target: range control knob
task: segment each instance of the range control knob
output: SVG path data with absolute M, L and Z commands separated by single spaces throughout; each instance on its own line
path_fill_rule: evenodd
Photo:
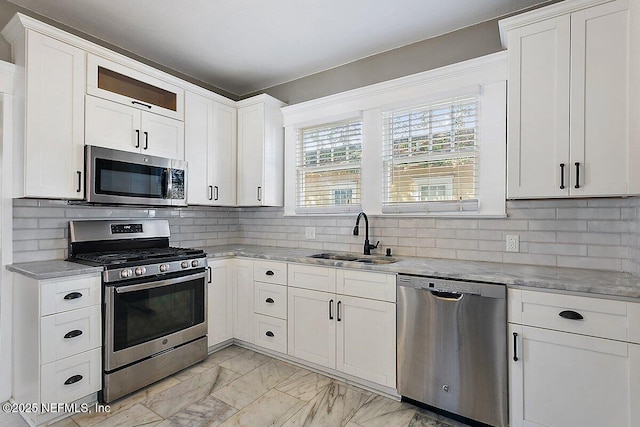
M 146 272 L 146 268 L 144 267 L 137 267 L 135 270 L 135 275 L 137 276 L 141 276 L 145 274 Z
M 199 265 L 199 261 L 198 260 L 194 260 L 191 262 L 191 266 L 193 267 L 197 267 Z
M 184 261 L 181 263 L 181 267 L 184 269 L 189 267 L 190 263 L 188 261 Z
M 160 272 L 165 272 L 169 270 L 169 265 L 167 264 L 161 264 L 159 268 Z
M 123 278 L 127 278 L 131 276 L 132 276 L 133 272 L 131 269 L 123 269 L 120 273 L 120 277 Z

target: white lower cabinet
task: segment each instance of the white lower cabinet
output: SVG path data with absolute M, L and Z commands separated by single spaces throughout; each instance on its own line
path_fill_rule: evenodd
M 344 273 L 340 270 L 335 274 L 327 274 L 330 269 L 289 264 L 288 312 L 288 355 L 392 388 L 396 387 L 396 306 L 394 302 L 377 300 L 295 287 L 310 283 L 315 288 L 328 277 L 342 277 Z M 367 292 L 366 279 L 370 280 L 371 291 L 381 284 L 386 287 L 388 279 L 386 274 L 352 271 L 346 274 L 357 280 L 363 293 Z M 314 271 L 318 273 L 318 280 L 308 280 Z M 335 282 L 328 287 L 335 289 Z M 306 278 L 298 281 L 296 277 Z
M 393 388 L 396 388 L 396 307 L 394 303 L 337 295 L 338 301 L 336 324 L 337 328 L 336 363 L 336 369 L 351 375 Z
M 208 346 L 212 346 L 233 338 L 233 317 L 232 278 L 233 260 L 226 259 L 218 260 L 209 259 L 208 264 Z
M 40 281 L 14 273 L 14 305 L 21 308 L 14 311 L 13 334 L 14 339 L 13 398 L 16 403 L 32 405 L 62 404 L 95 399 L 95 393 L 101 389 L 102 383 L 101 369 L 102 349 L 101 307 L 100 303 L 101 279 L 99 273 L 94 275 L 65 277 Z M 43 425 L 56 418 L 64 416 L 64 412 L 42 412 L 34 410 L 21 414 L 32 425 Z
M 245 259 L 237 259 L 233 261 L 233 329 L 235 338 L 250 343 L 254 343 L 254 322 L 253 283 L 253 261 Z
M 640 426 L 640 345 L 620 340 L 586 335 L 564 331 L 581 322 L 589 323 L 588 305 L 597 303 L 599 299 L 524 291 L 509 290 L 517 303 L 511 305 L 509 330 L 510 346 L 510 425 L 516 427 L 552 426 L 565 427 L 592 427 L 609 426 L 629 427 Z M 555 330 L 513 323 L 520 313 L 524 319 L 534 319 L 538 322 L 543 321 L 543 313 L 547 313 L 549 319 L 558 319 L 565 322 L 566 326 L 559 322 Z M 633 304 L 619 301 L 602 301 L 605 308 L 608 304 L 612 315 L 620 305 Z M 568 312 L 580 314 L 584 319 L 575 319 L 575 314 L 568 316 Z M 560 306 L 554 302 L 559 299 L 566 304 Z M 547 303 L 538 295 L 549 296 Z
M 288 327 L 288 355 L 326 367 L 335 368 L 336 354 L 335 294 L 305 289 L 288 287 L 288 314 L 289 318 Z

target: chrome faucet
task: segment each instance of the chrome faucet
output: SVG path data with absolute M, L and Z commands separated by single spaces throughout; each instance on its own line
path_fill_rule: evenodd
M 357 217 L 355 226 L 353 230 L 353 235 L 359 235 L 359 226 L 360 218 L 364 216 L 365 224 L 365 232 L 364 251 L 364 255 L 371 255 L 371 249 L 377 248 L 380 242 L 379 241 L 374 245 L 370 244 L 369 239 L 369 230 L 368 217 L 364 212 L 360 212 Z

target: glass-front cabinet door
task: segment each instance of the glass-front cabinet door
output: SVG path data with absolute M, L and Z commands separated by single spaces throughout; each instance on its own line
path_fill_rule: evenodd
M 180 120 L 184 120 L 184 90 L 163 80 L 89 53 L 87 64 L 87 93 L 92 95 L 124 104 L 146 111 Z

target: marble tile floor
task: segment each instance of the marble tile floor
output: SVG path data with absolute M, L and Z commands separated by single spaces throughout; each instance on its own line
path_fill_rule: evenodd
M 54 427 L 110 427 L 231 426 L 284 426 L 289 427 L 308 426 L 331 427 L 336 426 L 357 427 L 466 427 L 466 425 L 405 403 L 396 401 L 319 374 L 237 346 L 231 346 L 211 354 L 206 360 L 124 398 L 112 403 L 110 413 L 93 412 L 78 414 L 53 424 Z M 28 426 L 18 415 L 0 413 L 0 426 Z

